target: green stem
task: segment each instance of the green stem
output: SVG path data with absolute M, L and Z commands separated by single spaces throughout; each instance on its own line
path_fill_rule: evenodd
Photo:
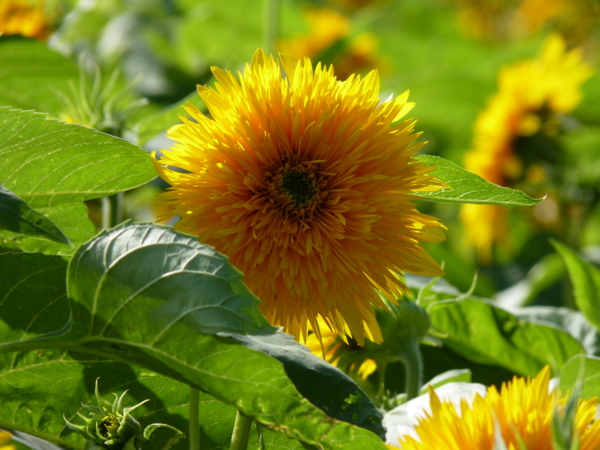
M 279 21 L 279 0 L 264 0 L 263 6 L 264 10 L 263 39 L 263 43 L 264 51 L 268 54 L 276 52 L 276 43 L 278 35 Z
M 190 388 L 190 402 L 189 406 L 190 410 L 189 415 L 189 440 L 190 450 L 200 450 L 199 416 L 199 391 L 194 388 Z
M 406 373 L 406 387 L 405 391 L 407 396 L 407 401 L 416 398 L 419 394 L 422 385 L 423 371 L 423 366 L 418 344 L 408 344 L 404 349 L 400 357 L 405 365 Z
M 122 219 L 122 203 L 123 193 L 117 193 L 117 194 L 107 197 L 102 198 L 102 228 L 107 229 L 112 228 L 121 223 Z
M 238 411 L 236 417 L 231 443 L 230 450 L 247 450 L 248 446 L 250 432 L 252 424 L 252 419 Z

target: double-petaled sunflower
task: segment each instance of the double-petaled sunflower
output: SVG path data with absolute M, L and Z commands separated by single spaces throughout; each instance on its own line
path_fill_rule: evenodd
M 49 36 L 51 29 L 51 25 L 45 13 L 45 0 L 2 0 L 0 3 L 0 34 L 12 35 L 17 34 L 41 40 L 45 40 Z
M 431 411 L 424 416 L 415 427 L 416 436 L 401 436 L 399 445 L 405 450 L 457 449 L 484 450 L 498 448 L 495 444 L 500 436 L 509 450 L 525 449 L 530 450 L 553 450 L 553 421 L 557 413 L 563 420 L 567 398 L 555 390 L 549 391 L 550 371 L 548 365 L 532 380 L 514 376 L 512 382 L 502 385 L 500 392 L 493 386 L 488 388 L 485 397 L 476 394 L 471 405 L 463 399 L 459 408 L 449 401 L 441 401 L 432 389 L 430 389 L 430 403 Z M 579 450 L 591 450 L 600 448 L 600 421 L 596 420 L 596 412 L 598 405 L 598 397 L 588 400 L 580 400 L 577 406 L 573 426 L 573 434 L 577 436 Z M 397 448 L 389 445 L 390 449 Z
M 424 166 L 412 157 L 424 143 L 417 143 L 413 120 L 401 120 L 413 105 L 407 102 L 408 93 L 382 102 L 379 97 L 379 79 L 375 70 L 363 78 L 354 75 L 342 82 L 336 79 L 332 67 L 312 66 L 308 57 L 295 63 L 282 56 L 280 61 L 259 50 L 240 76 L 214 67 L 215 89 L 199 86 L 198 90 L 212 117 L 207 117 L 191 104 L 184 108 L 191 117 L 170 129 L 167 135 L 178 143 L 155 164 L 161 177 L 172 186 L 157 199 L 161 218 L 180 216 L 175 228 L 195 235 L 229 257 L 232 263 L 245 273 L 245 282 L 261 300 L 261 309 L 269 319 L 297 337 L 306 333 L 308 323 L 319 334 L 319 314 L 330 329 L 343 333 L 347 331 L 362 345 L 366 336 L 375 341 L 382 340 L 372 306 L 385 307 L 375 287 L 393 302 L 407 290 L 400 274 L 404 271 L 436 277 L 442 273 L 438 264 L 424 250 L 420 243 L 444 240 L 443 226 L 434 218 L 417 211 L 413 202 L 418 192 L 437 190 L 445 185 L 428 174 L 435 168 Z
M 581 84 L 592 75 L 592 68 L 585 63 L 580 49 L 567 50 L 564 40 L 558 35 L 550 35 L 537 58 L 520 62 L 503 69 L 499 77 L 499 90 L 490 100 L 487 108 L 478 116 L 474 128 L 474 149 L 465 155 L 464 166 L 469 170 L 496 184 L 509 187 L 525 179 L 540 179 L 544 172 L 539 164 L 558 157 L 551 152 L 557 150 L 548 145 L 532 145 L 533 137 L 552 138 L 557 132 L 557 115 L 571 112 L 581 100 Z M 468 204 L 461 207 L 461 217 L 467 229 L 467 235 L 476 248 L 482 261 L 490 262 L 492 245 L 505 242 L 507 226 L 504 207 Z

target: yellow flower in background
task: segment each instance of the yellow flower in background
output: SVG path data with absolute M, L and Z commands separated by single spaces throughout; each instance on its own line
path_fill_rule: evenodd
M 564 114 L 572 111 L 581 100 L 581 84 L 592 75 L 592 68 L 585 63 L 580 49 L 567 50 L 564 40 L 559 35 L 552 35 L 546 40 L 538 57 L 509 66 L 502 70 L 499 77 L 499 89 L 489 102 L 487 108 L 478 116 L 474 128 L 473 150 L 465 154 L 464 164 L 465 168 L 496 184 L 509 186 L 529 175 L 533 181 L 544 180 L 543 170 L 539 167 L 524 167 L 523 156 L 516 151 L 517 139 L 538 134 L 552 135 L 557 133 L 556 113 Z M 477 249 L 480 259 L 486 263 L 490 261 L 492 245 L 506 242 L 506 213 L 501 207 L 490 205 L 468 205 L 461 207 L 461 218 L 466 227 L 468 238 Z
M 51 29 L 51 25 L 46 16 L 45 11 L 45 2 L 42 0 L 0 0 L 0 34 L 12 35 L 17 34 L 40 40 L 44 40 L 49 36 Z
M 245 273 L 245 282 L 261 300 L 261 309 L 271 321 L 297 337 L 306 336 L 308 322 L 318 336 L 321 330 L 316 317 L 321 316 L 329 328 L 343 334 L 346 330 L 362 345 L 366 336 L 380 342 L 381 336 L 372 306 L 385 307 L 374 286 L 393 302 L 407 289 L 399 275 L 402 271 L 431 276 L 441 275 L 441 269 L 419 243 L 444 240 L 443 226 L 434 218 L 418 212 L 413 203 L 415 192 L 439 190 L 445 185 L 428 175 L 435 168 L 423 166 L 411 157 L 424 143 L 417 143 L 413 120 L 401 120 L 413 105 L 407 102 L 408 93 L 381 103 L 379 96 L 379 76 L 374 70 L 365 77 L 352 76 L 344 82 L 336 79 L 332 67 L 312 66 L 308 57 L 295 63 L 284 57 L 279 61 L 259 50 L 238 80 L 232 72 L 212 68 L 217 81 L 215 89 L 198 86 L 199 92 L 213 118 L 208 118 L 191 104 L 184 108 L 191 117 L 170 129 L 167 135 L 179 144 L 166 153 L 156 165 L 159 175 L 172 186 L 158 198 L 162 218 L 177 215 L 181 217 L 175 228 L 195 235 L 229 257 L 232 263 Z M 186 172 L 172 170 L 167 166 L 178 167 Z
M 16 446 L 12 445 L 3 445 L 6 444 L 12 439 L 12 435 L 9 431 L 5 430 L 0 430 L 0 450 L 16 450 Z
M 430 402 L 431 412 L 421 419 L 415 429 L 418 439 L 412 436 L 403 436 L 400 443 L 402 450 L 460 449 L 485 450 L 494 448 L 494 432 L 500 432 L 508 449 L 513 450 L 524 448 L 528 450 L 550 450 L 554 449 L 553 442 L 552 422 L 554 414 L 563 414 L 567 399 L 556 391 L 549 392 L 550 371 L 547 365 L 533 380 L 515 376 L 512 381 L 502 385 L 500 392 L 493 386 L 488 388 L 485 397 L 476 394 L 471 405 L 465 400 L 461 401 L 460 410 L 450 401 L 441 402 L 434 390 L 430 388 Z M 595 420 L 598 399 L 579 401 L 573 429 L 579 435 L 579 450 L 591 450 L 600 448 L 600 421 Z
M 304 339 L 300 338 L 300 342 L 310 349 L 312 353 L 333 365 L 338 366 L 341 355 L 346 352 L 359 350 L 350 345 L 344 339 L 345 335 L 340 335 L 336 332 L 331 330 L 322 318 L 318 317 L 318 322 L 320 330 L 320 339 L 315 332 L 311 333 Z M 359 364 L 352 363 L 348 369 L 350 372 L 355 371 L 362 379 L 366 379 L 377 370 L 377 364 L 374 360 L 366 358 Z
M 322 57 L 327 56 L 336 68 L 336 74 L 339 79 L 345 79 L 356 72 L 360 72 L 375 69 L 385 69 L 385 64 L 376 55 L 378 45 L 376 37 L 370 33 L 363 33 L 356 35 L 351 35 L 351 22 L 349 18 L 334 9 L 324 8 L 320 9 L 307 9 L 304 14 L 309 27 L 308 34 L 298 34 L 291 38 L 278 40 L 278 49 L 292 59 L 307 57 L 313 60 L 318 60 Z

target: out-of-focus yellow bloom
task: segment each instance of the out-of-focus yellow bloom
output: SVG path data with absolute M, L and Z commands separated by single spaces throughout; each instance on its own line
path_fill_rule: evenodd
M 528 450 L 550 450 L 554 449 L 552 425 L 554 414 L 563 415 L 567 398 L 556 391 L 549 392 L 550 371 L 547 365 L 533 380 L 515 376 L 511 382 L 502 385 L 500 392 L 493 386 L 488 388 L 486 397 L 476 394 L 471 405 L 464 399 L 461 403 L 459 412 L 453 402 L 441 402 L 434 390 L 430 388 L 430 402 L 431 412 L 421 419 L 415 428 L 418 438 L 407 436 L 399 439 L 402 450 L 459 449 L 484 450 L 495 448 L 494 441 L 496 431 L 501 434 L 508 449 L 513 450 L 524 448 Z M 592 450 L 600 448 L 600 421 L 595 420 L 598 398 L 579 402 L 574 424 L 574 431 L 579 436 L 579 450 Z
M 45 13 L 45 4 L 44 0 L 0 0 L 0 34 L 12 35 L 18 34 L 40 40 L 44 40 L 49 36 L 51 29 L 51 25 Z
M 299 34 L 289 39 L 281 39 L 278 44 L 280 51 L 293 59 L 308 57 L 313 60 L 318 60 L 331 50 L 332 54 L 327 56 L 336 68 L 336 75 L 341 79 L 346 79 L 352 74 L 374 69 L 384 69 L 385 65 L 381 59 L 376 57 L 377 45 L 376 37 L 370 33 L 362 33 L 351 37 L 351 22 L 349 18 L 333 9 L 324 8 L 322 9 L 306 9 L 305 16 L 310 29 L 307 34 Z
M 333 365 L 337 366 L 342 354 L 349 351 L 359 351 L 358 349 L 354 349 L 336 332 L 331 330 L 323 319 L 319 316 L 318 321 L 320 329 L 321 341 L 315 333 L 311 333 L 304 339 L 299 341 L 309 348 L 313 354 L 323 359 Z M 371 359 L 365 359 L 357 366 L 354 362 L 347 370 L 356 372 L 362 379 L 366 379 L 377 370 L 377 363 Z
M 538 57 L 512 65 L 502 70 L 499 77 L 499 89 L 489 102 L 487 108 L 478 116 L 474 128 L 474 149 L 465 155 L 464 166 L 469 170 L 496 184 L 509 186 L 531 175 L 531 181 L 544 179 L 543 169 L 538 165 L 534 170 L 524 166 L 522 155 L 517 152 L 516 143 L 518 139 L 539 134 L 552 135 L 557 133 L 555 115 L 572 111 L 581 100 L 581 84 L 592 75 L 592 68 L 585 63 L 580 49 L 567 51 L 564 40 L 559 35 L 551 35 L 546 41 Z M 498 206 L 469 204 L 461 207 L 461 217 L 466 227 L 469 239 L 477 249 L 481 260 L 486 263 L 490 261 L 492 245 L 505 242 L 507 225 L 503 208 Z
M 12 445 L 3 445 L 6 444 L 12 439 L 12 435 L 9 431 L 5 430 L 0 430 L 0 450 L 16 450 L 16 446 Z
M 421 190 L 435 191 L 447 186 L 429 175 L 434 168 L 420 165 L 412 156 L 422 145 L 413 131 L 414 121 L 401 119 L 412 107 L 405 94 L 381 103 L 378 74 L 374 70 L 365 77 L 353 76 L 342 82 L 335 77 L 333 67 L 313 66 L 308 58 L 295 62 L 283 56 L 281 62 L 259 50 L 239 78 L 230 72 L 212 68 L 217 82 L 215 89 L 199 86 L 199 92 L 211 115 L 211 119 L 190 104 L 185 109 L 194 120 L 183 119 L 184 123 L 171 128 L 167 135 L 178 143 L 155 164 L 160 176 L 172 186 L 158 198 L 164 216 L 181 216 L 174 228 L 193 234 L 229 257 L 232 263 L 245 273 L 245 282 L 261 300 L 261 309 L 271 321 L 297 337 L 306 335 L 308 323 L 319 336 L 318 315 L 337 333 L 348 333 L 362 346 L 366 336 L 380 343 L 381 334 L 372 306 L 387 308 L 375 287 L 393 303 L 408 290 L 397 274 L 405 271 L 432 276 L 443 274 L 438 264 L 427 253 L 420 243 L 443 241 L 445 228 L 437 219 L 418 212 L 412 201 Z

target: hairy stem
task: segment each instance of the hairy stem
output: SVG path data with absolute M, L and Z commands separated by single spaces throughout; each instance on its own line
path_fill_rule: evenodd
M 199 391 L 194 388 L 190 388 L 190 401 L 189 408 L 190 406 L 189 421 L 189 440 L 190 450 L 200 450 L 199 416 Z
M 231 443 L 230 450 L 247 450 L 248 446 L 250 432 L 252 424 L 252 419 L 238 411 L 236 417 Z

